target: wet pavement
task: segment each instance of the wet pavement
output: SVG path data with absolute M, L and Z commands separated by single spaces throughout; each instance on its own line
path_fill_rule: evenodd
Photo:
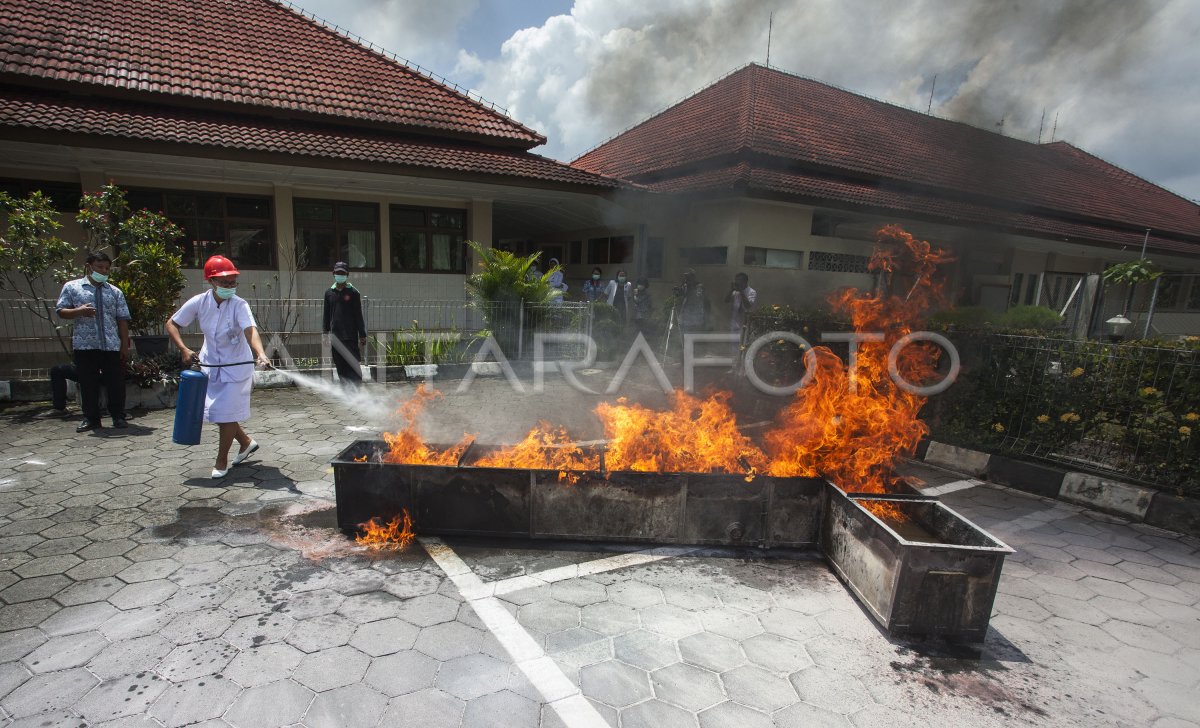
M 818 557 L 766 558 L 757 553 L 424 539 L 405 553 L 376 555 L 362 551 L 334 529 L 330 458 L 353 440 L 373 436 L 377 427 L 304 390 L 256 391 L 249 430 L 262 449 L 222 482 L 208 479 L 215 448 L 212 431 L 198 448 L 170 444 L 171 411 L 141 413 L 127 430 L 75 435 L 74 420 L 40 416 L 29 406 L 0 413 L 0 726 L 338 726 L 574 726 L 650 727 L 781 726 L 1200 725 L 1200 541 L 917 465 L 911 467 L 948 504 L 1018 550 L 1005 565 L 989 636 L 982 647 L 898 641 L 885 636 Z M 552 382 L 541 396 L 514 394 L 501 382 L 478 380 L 467 395 L 449 394 L 431 407 L 430 432 L 445 439 L 470 429 L 495 442 L 543 417 L 566 423 L 584 438 L 599 434 L 587 398 Z M 404 396 L 410 388 L 392 384 L 381 397 Z

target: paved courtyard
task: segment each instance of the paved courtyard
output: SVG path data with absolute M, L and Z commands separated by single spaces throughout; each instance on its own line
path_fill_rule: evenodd
M 127 430 L 75 435 L 74 423 L 25 406 L 0 413 L 0 726 L 310 726 L 582 726 L 624 728 L 803 726 L 1200 725 L 1200 542 L 1177 535 L 915 465 L 912 472 L 945 491 L 946 502 L 1017 549 L 1005 565 L 988 641 L 980 648 L 889 640 L 819 558 L 766 558 L 754 553 L 423 539 L 404 554 L 372 555 L 349 543 L 334 527 L 331 457 L 353 439 L 374 436 L 380 426 L 306 390 L 256 391 L 250 431 L 262 450 L 222 482 L 208 479 L 215 447 L 211 431 L 199 447 L 171 445 L 172 411 L 141 413 Z M 542 396 L 517 396 L 500 383 L 479 380 L 468 395 L 449 395 L 432 406 L 431 431 L 440 438 L 475 430 L 496 441 L 545 417 L 569 423 L 583 437 L 596 436 L 588 399 L 552 382 Z M 376 399 L 406 396 L 409 386 L 373 389 Z

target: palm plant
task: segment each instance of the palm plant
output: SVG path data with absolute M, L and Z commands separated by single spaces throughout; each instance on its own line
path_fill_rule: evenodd
M 510 354 L 517 350 L 517 344 L 523 328 L 522 323 L 524 308 L 549 303 L 562 295 L 549 285 L 550 275 L 560 268 L 556 266 L 539 275 L 531 273 L 541 253 L 520 256 L 507 251 L 485 247 L 473 241 L 467 241 L 478 262 L 479 270 L 467 277 L 466 287 L 474 305 L 480 309 L 487 325 L 493 331 L 503 351 Z

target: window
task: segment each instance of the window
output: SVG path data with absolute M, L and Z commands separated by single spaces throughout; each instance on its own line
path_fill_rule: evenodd
M 133 189 L 128 191 L 127 198 L 131 210 L 160 211 L 185 232 L 180 244 L 184 267 L 200 268 L 211 255 L 223 255 L 231 259 L 239 268 L 256 269 L 274 268 L 276 262 L 271 199 L 267 197 L 231 196 L 214 193 Z
M 710 247 L 697 247 L 681 248 L 679 252 L 681 258 L 685 263 L 694 265 L 699 264 L 725 264 L 727 257 L 727 246 L 712 246 Z
M 813 251 L 809 255 L 808 269 L 812 271 L 847 273 L 868 273 L 869 258 L 865 256 L 843 253 L 836 253 Z
M 870 241 L 874 240 L 875 232 L 880 225 L 868 219 L 845 214 L 835 214 L 824 212 L 814 212 L 812 220 L 811 232 L 813 236 Z
M 392 271 L 400 272 L 464 273 L 465 269 L 464 245 L 467 226 L 467 212 L 462 209 L 427 208 L 393 205 L 389 207 Z
M 1024 274 L 1022 273 L 1014 273 L 1009 298 L 1009 305 L 1010 307 L 1018 305 L 1020 302 L 1020 297 Z
M 75 214 L 79 211 L 81 195 L 80 185 L 67 183 L 3 178 L 0 182 L 0 190 L 15 198 L 25 198 L 35 191 L 41 191 L 45 196 L 50 198 L 53 208 L 59 212 Z
M 1193 276 L 1191 279 L 1191 289 L 1187 304 L 1187 308 L 1190 310 L 1200 310 L 1200 276 Z
M 802 251 L 763 248 L 759 247 L 745 247 L 743 264 L 773 268 L 780 268 L 797 269 L 802 268 L 803 255 Z
M 578 240 L 569 242 L 569 264 L 580 264 L 583 262 L 582 247 L 582 241 Z
M 1162 309 L 1173 309 L 1178 307 L 1180 302 L 1184 279 L 1179 275 L 1168 272 L 1159 277 L 1158 295 L 1155 308 Z
M 633 247 L 633 236 L 616 236 L 608 238 L 593 238 L 588 240 L 588 264 L 621 264 L 629 262 Z
M 295 234 L 299 267 L 308 270 L 330 270 L 337 261 L 345 261 L 352 270 L 379 271 L 379 239 L 378 204 L 369 203 L 303 199 L 296 198 L 294 204 Z

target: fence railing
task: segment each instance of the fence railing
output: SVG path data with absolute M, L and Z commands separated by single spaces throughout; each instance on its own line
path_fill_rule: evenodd
M 1161 487 L 1200 490 L 1200 348 L 1143 346 L 1136 343 L 1118 344 L 1027 336 L 993 335 L 962 343 L 964 366 L 960 380 L 931 407 L 936 437 L 1055 463 Z
M 383 361 L 395 365 L 426 362 L 429 353 L 423 339 L 432 338 L 437 344 L 432 347 L 433 363 L 466 361 L 488 333 L 493 334 L 507 359 L 531 359 L 535 353 L 534 338 L 537 333 L 586 334 L 591 330 L 591 307 L 585 303 L 535 304 L 505 303 L 479 304 L 463 300 L 426 300 L 380 299 L 363 297 L 364 318 L 371 342 L 363 358 L 372 363 Z M 329 347 L 322 340 L 323 299 L 247 298 L 264 341 L 282 344 L 296 365 L 306 368 L 331 366 Z M 49 322 L 30 313 L 20 301 L 0 300 L 0 369 L 23 376 L 36 376 L 64 355 Z M 549 346 L 546 353 L 557 358 L 582 358 L 586 350 L 583 344 Z M 200 329 L 194 324 L 182 330 L 186 338 L 198 340 Z M 61 331 L 68 343 L 71 335 L 69 322 L 55 322 L 66 327 Z M 52 312 L 56 301 L 47 301 Z

